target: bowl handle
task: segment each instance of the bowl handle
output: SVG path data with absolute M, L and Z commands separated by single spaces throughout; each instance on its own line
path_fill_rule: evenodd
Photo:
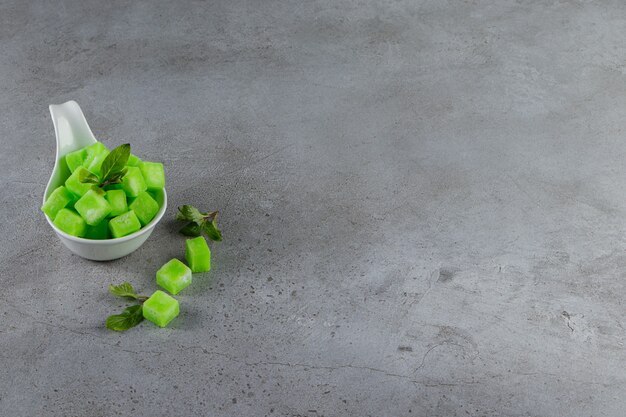
M 74 101 L 69 101 L 62 104 L 49 106 L 50 112 L 55 129 L 56 139 L 56 155 L 54 168 L 44 194 L 44 201 L 52 190 L 62 183 L 63 179 L 69 175 L 69 171 L 66 165 L 62 159 L 66 154 L 97 142 L 85 119 L 84 115 L 78 104 Z
M 68 153 L 82 148 L 96 142 L 96 140 L 88 125 L 81 109 L 75 101 L 69 101 L 59 105 L 50 105 L 49 107 L 55 130 L 57 145 L 57 160 Z

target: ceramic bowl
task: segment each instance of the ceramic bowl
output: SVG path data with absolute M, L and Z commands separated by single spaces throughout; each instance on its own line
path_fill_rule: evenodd
M 63 183 L 70 173 L 62 158 L 67 154 L 96 142 L 94 137 L 78 104 L 74 101 L 69 101 L 63 104 L 49 106 L 54 125 L 57 143 L 55 165 L 45 191 L 43 201 L 45 202 L 52 191 Z M 48 222 L 63 244 L 75 254 L 87 259 L 101 261 L 112 260 L 128 255 L 137 249 L 148 239 L 157 223 L 162 219 L 167 207 L 167 195 L 165 189 L 155 194 L 161 208 L 153 220 L 137 232 L 120 238 L 101 240 L 86 239 L 70 235 L 57 228 L 49 217 L 45 216 Z

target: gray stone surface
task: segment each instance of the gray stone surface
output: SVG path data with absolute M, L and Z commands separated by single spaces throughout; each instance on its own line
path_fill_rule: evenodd
M 360 1 L 33 2 L 0 1 L 0 236 L 0 416 L 626 416 L 625 334 L 626 216 L 626 6 L 620 1 Z M 47 105 L 77 99 L 97 136 L 110 146 L 129 141 L 141 157 L 166 163 L 170 207 L 165 220 L 141 249 L 122 260 L 98 264 L 75 257 L 61 245 L 38 210 L 53 160 L 54 136 Z M 107 284 L 128 279 L 147 294 L 156 289 L 154 273 L 167 259 L 183 256 L 184 239 L 176 234 L 175 207 L 185 202 L 220 211 L 225 241 L 212 245 L 214 268 L 179 295 L 182 315 L 165 330 L 148 323 L 121 335 L 104 329 L 103 319 L 125 305 L 107 294 Z

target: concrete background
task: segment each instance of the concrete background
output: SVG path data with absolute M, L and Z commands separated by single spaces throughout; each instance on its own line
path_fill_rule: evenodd
M 0 286 L 0 416 L 626 416 L 625 334 L 626 222 L 626 6 L 621 1 L 224 1 L 200 2 L 50 2 L 0 1 Z M 118 262 L 96 263 L 80 259 L 61 246 L 38 209 L 54 160 L 54 136 L 47 105 L 71 99 L 79 101 L 96 136 L 111 147 L 129 141 L 140 157 L 166 163 L 170 207 L 165 220 L 141 249 Z M 154 273 L 167 259 L 183 256 L 184 238 L 176 234 L 175 206 L 187 203 L 220 211 L 225 242 L 212 245 L 214 267 L 179 296 L 182 314 L 167 330 L 146 323 L 121 335 L 104 329 L 105 316 L 119 312 L 125 304 L 107 294 L 107 284 L 128 280 L 148 295 L 156 289 Z

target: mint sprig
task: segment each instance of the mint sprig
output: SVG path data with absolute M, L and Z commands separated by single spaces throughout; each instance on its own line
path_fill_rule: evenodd
M 176 216 L 176 220 L 188 222 L 178 231 L 185 236 L 196 237 L 202 235 L 202 233 L 206 234 L 208 238 L 214 241 L 222 241 L 222 235 L 220 230 L 217 225 L 217 217 L 219 213 L 218 211 L 214 211 L 205 213 L 199 211 L 196 207 L 189 205 L 178 206 L 178 212 Z
M 131 150 L 130 144 L 123 144 L 112 150 L 103 161 L 100 168 L 100 174 L 99 176 L 88 171 L 82 171 L 79 175 L 79 181 L 83 183 L 95 184 L 102 188 L 108 185 L 121 183 L 123 178 L 127 172 L 126 165 L 130 156 Z
M 130 156 L 131 150 L 130 144 L 123 144 L 112 150 L 103 161 L 100 169 L 102 178 L 105 180 L 118 176 L 122 174 Z
M 109 316 L 106 320 L 106 327 L 111 330 L 118 331 L 124 331 L 136 326 L 144 320 L 143 313 L 142 308 L 143 310 L 143 305 L 135 305 L 125 308 L 122 313 L 117 315 L 113 315 Z
M 149 297 L 138 295 L 131 284 L 127 282 L 124 282 L 118 285 L 109 285 L 109 292 L 113 295 L 120 297 L 134 300 L 140 304 L 131 306 L 126 308 L 120 314 L 108 316 L 105 323 L 108 329 L 116 331 L 124 331 L 136 326 L 144 320 L 143 313 L 143 308 L 142 303 Z
M 123 282 L 122 284 L 116 285 L 111 284 L 108 289 L 111 294 L 116 296 L 128 298 L 141 301 L 147 299 L 147 297 L 138 295 L 131 284 L 127 282 Z
M 98 176 L 86 170 L 81 170 L 79 173 L 79 181 L 82 183 L 99 184 L 100 180 Z

